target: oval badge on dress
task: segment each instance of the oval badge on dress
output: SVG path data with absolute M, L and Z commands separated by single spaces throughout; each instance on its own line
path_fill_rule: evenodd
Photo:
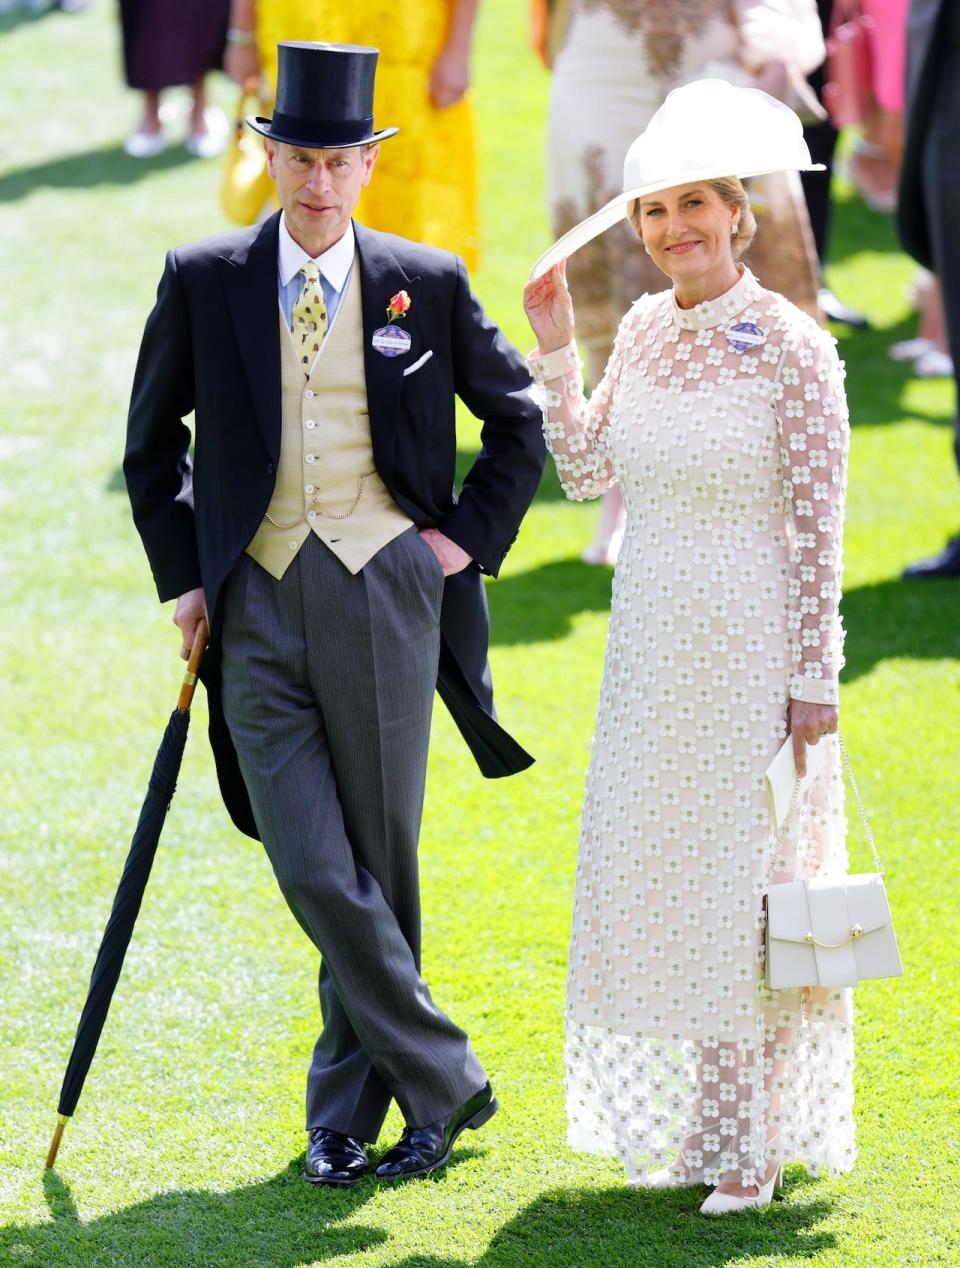
M 409 351 L 412 342 L 411 335 L 405 330 L 393 325 L 387 325 L 374 331 L 372 338 L 373 347 L 384 356 L 391 357 L 399 356 Z
M 744 353 L 765 343 L 766 339 L 766 332 L 753 322 L 742 322 L 730 326 L 725 333 L 729 345 L 732 350 L 739 353 Z

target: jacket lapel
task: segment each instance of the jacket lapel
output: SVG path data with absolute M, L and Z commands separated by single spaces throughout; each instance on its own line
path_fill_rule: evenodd
M 274 464 L 279 460 L 281 425 L 280 345 L 278 335 L 277 249 L 279 212 L 267 219 L 250 240 L 219 261 L 232 322 L 259 425 Z
M 394 455 L 395 419 L 403 385 L 403 368 L 418 356 L 416 308 L 420 277 L 410 278 L 385 243 L 382 235 L 368 229 L 354 221 L 360 276 L 367 399 L 375 464 L 383 481 L 391 488 Z M 405 289 L 411 300 L 410 315 L 398 324 L 414 338 L 410 355 L 387 357 L 373 347 L 373 332 L 388 324 L 387 309 L 389 302 L 397 292 Z

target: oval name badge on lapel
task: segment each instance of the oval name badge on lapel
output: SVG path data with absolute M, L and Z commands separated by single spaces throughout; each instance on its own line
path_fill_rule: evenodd
M 372 338 L 373 347 L 384 356 L 391 357 L 399 356 L 409 351 L 412 342 L 411 335 L 405 330 L 391 324 L 381 327 L 374 331 Z
M 761 345 L 766 342 L 766 332 L 759 326 L 752 322 L 740 322 L 729 327 L 725 332 L 725 336 L 732 351 L 739 353 L 744 353 Z

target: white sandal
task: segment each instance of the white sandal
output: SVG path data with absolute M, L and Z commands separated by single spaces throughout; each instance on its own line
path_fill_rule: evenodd
M 700 1214 L 716 1215 L 739 1212 L 744 1210 L 761 1208 L 771 1204 L 774 1191 L 778 1186 L 782 1186 L 783 1176 L 783 1162 L 776 1166 L 772 1175 L 766 1183 L 752 1186 L 758 1190 L 754 1195 L 737 1195 L 721 1192 L 719 1186 L 709 1195 L 700 1208 Z

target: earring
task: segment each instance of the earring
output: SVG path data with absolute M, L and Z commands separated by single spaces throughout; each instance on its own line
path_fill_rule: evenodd
M 737 236 L 739 231 L 739 227 L 737 222 L 733 222 L 730 229 L 731 236 Z

